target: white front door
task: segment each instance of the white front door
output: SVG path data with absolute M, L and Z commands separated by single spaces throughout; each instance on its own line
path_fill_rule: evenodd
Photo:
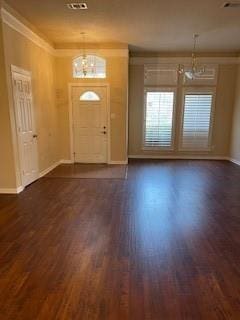
M 31 86 L 31 77 L 27 75 L 16 72 L 12 72 L 15 109 L 16 124 L 18 137 L 19 151 L 20 162 L 20 166 L 22 181 L 22 185 L 26 186 L 34 181 L 38 179 L 39 173 L 38 164 L 37 141 L 37 137 L 35 129 L 35 121 L 33 113 L 32 89 Z
M 107 163 L 107 133 L 108 135 L 107 126 L 107 87 L 88 86 L 90 87 L 73 87 L 72 90 L 73 118 L 73 134 L 74 156 L 75 162 L 86 163 Z

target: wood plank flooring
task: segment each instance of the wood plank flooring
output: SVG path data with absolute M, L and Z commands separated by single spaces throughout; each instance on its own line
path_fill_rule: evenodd
M 228 162 L 211 161 L 130 161 L 127 180 L 99 179 L 53 179 L 43 178 L 30 186 L 20 195 L 0 195 L 0 320 L 7 320 L 146 320 L 199 320 L 240 319 L 240 167 Z

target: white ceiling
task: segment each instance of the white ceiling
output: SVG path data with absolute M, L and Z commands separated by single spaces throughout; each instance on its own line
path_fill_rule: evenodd
M 240 52 L 240 9 L 221 9 L 224 0 L 105 0 L 86 0 L 89 10 L 73 11 L 67 9 L 66 4 L 72 0 L 7 0 L 6 2 L 15 9 L 53 42 L 57 44 L 68 43 L 78 43 L 82 41 L 81 32 L 86 32 L 87 41 L 93 43 L 116 43 L 128 44 L 131 51 L 143 51 L 178 52 L 191 51 L 193 33 L 200 33 L 199 50 L 205 52 Z

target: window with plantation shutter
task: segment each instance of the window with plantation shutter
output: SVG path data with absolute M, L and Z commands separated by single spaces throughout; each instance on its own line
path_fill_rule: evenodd
M 175 93 L 173 90 L 155 90 L 157 91 L 146 90 L 145 95 L 145 106 L 144 129 L 144 148 L 148 148 L 171 149 L 173 146 L 173 117 L 174 113 Z
M 208 150 L 210 147 L 210 135 L 212 118 L 213 96 L 213 92 L 186 92 L 184 96 L 183 115 L 182 131 L 181 140 L 181 149 L 188 150 Z

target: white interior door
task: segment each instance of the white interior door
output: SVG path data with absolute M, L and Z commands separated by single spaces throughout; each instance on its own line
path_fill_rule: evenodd
M 38 164 L 37 141 L 37 137 L 35 129 L 35 121 L 33 111 L 32 89 L 31 86 L 31 77 L 26 75 L 15 72 L 12 72 L 15 107 L 16 124 L 17 128 L 19 149 L 20 162 L 20 166 L 22 181 L 23 186 L 26 186 L 34 181 L 38 179 L 39 173 Z
M 88 86 L 90 87 L 73 87 L 72 90 L 73 118 L 73 134 L 74 156 L 75 162 L 86 163 L 107 163 L 107 137 L 108 133 L 107 129 L 107 91 L 106 87 Z

